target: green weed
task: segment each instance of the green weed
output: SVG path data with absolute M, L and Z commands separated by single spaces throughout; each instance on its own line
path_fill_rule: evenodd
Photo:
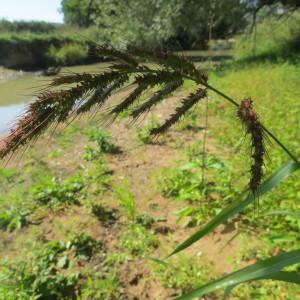
M 142 128 L 137 129 L 137 137 L 140 144 L 146 144 L 150 143 L 151 139 L 151 133 L 150 135 L 151 130 L 159 126 L 159 124 L 156 117 L 152 115 Z
M 98 220 L 102 223 L 103 226 L 109 226 L 113 224 L 117 221 L 118 217 L 118 210 L 116 209 L 111 209 L 107 208 L 104 204 L 96 204 L 92 203 L 90 209 L 92 214 L 96 216 Z
M 182 254 L 178 254 L 176 259 L 171 259 L 162 263 L 153 262 L 151 265 L 153 276 L 161 282 L 163 286 L 174 289 L 179 290 L 179 294 L 182 294 L 204 284 L 213 277 L 213 270 L 207 264 L 203 265 L 203 261 L 196 257 L 192 258 L 186 256 Z
M 23 209 L 18 207 L 11 206 L 11 207 L 0 212 L 0 229 L 6 229 L 10 231 L 17 229 L 21 229 L 23 227 L 27 224 L 27 220 L 26 217 L 29 213 Z
M 78 175 L 70 177 L 61 183 L 57 178 L 53 178 L 37 185 L 33 187 L 32 192 L 33 198 L 36 202 L 41 204 L 50 206 L 54 206 L 62 204 L 73 204 L 78 203 L 78 196 L 79 192 L 83 189 L 84 183 L 82 177 Z
M 136 223 L 148 229 L 150 229 L 155 222 L 156 221 L 153 217 L 146 213 L 142 213 L 144 214 L 138 214 L 136 217 Z
M 68 259 L 64 255 L 66 248 L 63 243 L 55 242 L 50 242 L 39 248 L 34 251 L 30 252 L 26 260 L 12 261 L 4 261 L 1 263 L 0 284 L 0 295 L 5 295 L 6 299 L 18 299 L 16 300 L 35 299 L 55 300 L 64 299 L 75 299 L 75 291 L 74 289 L 79 277 L 79 274 L 75 272 L 69 272 L 66 274 L 62 271 L 67 268 L 68 264 L 67 263 Z
M 16 176 L 17 174 L 17 170 L 9 168 L 0 168 L 0 184 L 7 183 L 11 183 Z
M 123 210 L 125 214 L 130 221 L 134 221 L 136 216 L 136 206 L 134 197 L 131 191 L 130 192 L 129 182 L 125 180 L 124 180 L 122 184 L 121 183 L 114 187 L 114 193 L 115 197 L 119 203 Z
M 192 109 L 188 111 L 180 121 L 176 127 L 176 130 L 179 131 L 189 130 L 193 130 L 195 131 L 199 129 L 198 122 L 199 115 L 199 111 L 196 110 L 198 109 Z
M 102 247 L 101 243 L 98 242 L 88 235 L 84 233 L 81 233 L 81 234 L 74 236 L 71 240 L 66 243 L 66 248 L 68 249 L 72 249 L 76 252 L 75 253 L 78 258 L 83 260 L 87 260 L 91 259 L 95 252 L 99 251 Z
M 176 201 L 183 201 L 188 204 L 192 204 L 192 206 L 186 206 L 176 212 L 179 221 L 187 217 L 191 217 L 190 225 L 195 225 L 203 222 L 209 217 L 216 215 L 221 209 L 225 205 L 232 202 L 238 194 L 236 186 L 232 184 L 233 180 L 232 173 L 232 166 L 227 164 L 210 154 L 206 154 L 204 169 L 202 166 L 201 150 L 192 149 L 190 153 L 187 153 L 188 159 L 186 163 L 181 164 L 177 167 L 169 169 L 164 169 L 159 177 L 158 186 L 164 196 Z M 205 175 L 203 178 L 203 171 L 205 171 Z
M 136 224 L 131 224 L 126 232 L 122 235 L 120 243 L 122 248 L 128 251 L 130 254 L 140 256 L 145 256 L 150 253 L 150 252 L 153 248 L 157 248 L 159 245 L 159 240 L 151 233 L 146 230 L 143 226 Z
M 87 161 L 92 161 L 100 158 L 103 153 L 106 154 L 115 154 L 120 153 L 120 150 L 118 146 L 114 145 L 111 141 L 112 138 L 111 135 L 97 128 L 91 128 L 87 133 L 87 134 L 89 141 L 96 143 L 97 147 L 96 148 L 92 146 L 88 145 L 85 146 L 83 155 L 83 159 Z
M 81 290 L 81 296 L 78 298 L 82 300 L 93 299 L 102 299 L 119 300 L 123 299 L 119 291 L 119 283 L 116 274 L 112 273 L 107 274 L 104 278 L 102 274 L 96 274 L 88 277 L 86 282 L 83 286 Z

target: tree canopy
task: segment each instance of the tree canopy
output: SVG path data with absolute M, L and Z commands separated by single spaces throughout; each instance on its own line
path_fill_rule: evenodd
M 181 0 L 150 0 L 146 1 L 136 0 L 119 1 L 115 0 L 62 0 L 62 10 L 66 24 L 82 27 L 97 26 L 101 32 L 102 41 L 119 48 L 142 47 L 160 48 L 166 44 L 169 48 L 185 49 L 189 48 L 205 48 L 211 39 L 226 38 L 242 31 L 248 23 L 255 22 L 257 13 L 265 7 L 280 5 L 286 7 L 283 11 L 300 6 L 300 0 Z

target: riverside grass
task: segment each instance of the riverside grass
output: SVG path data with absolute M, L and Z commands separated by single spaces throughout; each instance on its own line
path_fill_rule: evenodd
M 138 100 L 138 96 L 151 87 L 157 85 L 162 86 L 162 90 L 158 92 L 130 111 L 130 115 L 136 120 L 143 114 L 147 113 L 153 106 L 159 104 L 168 95 L 163 90 L 167 85 L 183 79 L 191 79 L 197 84 L 196 91 L 186 98 L 187 103 L 198 102 L 207 96 L 205 90 L 212 90 L 235 106 L 238 110 L 240 118 L 246 126 L 246 131 L 251 135 L 254 152 L 251 156 L 254 160 L 250 181 L 246 198 L 238 201 L 224 210 L 218 215 L 203 229 L 188 239 L 174 250 L 174 254 L 186 248 L 214 229 L 218 224 L 222 223 L 254 201 L 257 196 L 261 196 L 278 184 L 293 172 L 299 169 L 299 163 L 294 155 L 265 127 L 261 124 L 249 100 L 243 100 L 240 106 L 236 101 L 215 88 L 208 83 L 207 76 L 200 71 L 189 61 L 173 54 L 155 54 L 151 57 L 148 53 L 136 52 L 136 56 L 145 60 L 150 59 L 156 63 L 155 69 L 137 62 L 132 54 L 120 52 L 115 49 L 97 48 L 99 54 L 110 56 L 119 62 L 111 66 L 109 71 L 102 74 L 95 74 L 76 83 L 69 78 L 57 80 L 61 83 L 74 83 L 78 85 L 59 91 L 47 90 L 38 95 L 38 100 L 30 105 L 23 118 L 19 120 L 9 135 L 4 141 L 4 145 L 0 152 L 2 158 L 16 151 L 19 147 L 32 141 L 52 125 L 63 123 L 70 117 L 76 117 L 92 109 L 100 109 L 108 100 L 112 92 L 116 92 L 125 85 L 140 82 L 138 93 L 135 89 L 131 95 L 130 101 L 126 98 L 126 105 L 121 101 L 118 111 L 123 111 L 123 107 L 130 108 Z M 264 150 L 263 146 L 264 134 L 270 136 L 293 160 L 285 165 L 265 181 L 260 189 L 259 186 L 262 175 L 262 167 Z M 281 280 L 275 273 L 279 271 L 278 267 L 274 268 L 273 264 L 266 264 L 267 270 L 266 274 L 271 278 Z M 173 121 L 167 120 L 156 130 L 156 134 L 166 130 L 176 121 L 175 116 Z M 116 114 L 116 109 L 112 108 L 105 111 L 107 118 L 113 120 Z M 189 299 L 202 293 L 201 288 L 182 299 Z M 251 276 L 249 280 L 261 279 L 261 276 Z M 181 107 L 176 107 L 174 115 L 181 111 Z M 224 287 L 232 287 L 233 283 L 229 281 Z M 272 262 L 280 261 L 282 257 L 278 256 Z M 290 273 L 287 281 L 294 282 L 290 277 L 294 275 Z M 298 255 L 296 260 L 292 260 L 291 264 L 298 263 Z M 212 289 L 221 288 L 216 283 Z M 182 116 L 189 108 L 182 112 Z M 285 256 L 293 255 L 289 253 Z

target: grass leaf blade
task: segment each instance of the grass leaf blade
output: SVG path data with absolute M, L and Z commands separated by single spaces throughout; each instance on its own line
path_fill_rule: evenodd
M 290 160 L 275 172 L 267 179 L 262 183 L 256 196 L 250 193 L 242 200 L 238 200 L 225 208 L 221 212 L 202 228 L 198 231 L 192 235 L 176 248 L 168 257 L 177 253 L 183 250 L 200 239 L 205 235 L 210 232 L 219 225 L 223 223 L 234 215 L 242 211 L 243 209 L 254 201 L 255 201 L 256 197 L 260 197 L 275 187 L 282 181 L 294 172 L 300 168 L 300 164 L 299 164 L 292 160 Z
M 294 278 L 295 273 L 290 274 L 286 274 L 287 272 L 278 272 L 288 266 L 300 263 L 300 250 L 295 250 L 289 252 L 278 255 L 244 268 L 238 271 L 234 272 L 214 281 L 203 286 L 181 297 L 177 298 L 177 300 L 190 300 L 203 295 L 211 292 L 217 289 L 224 288 L 237 285 L 249 281 L 259 279 L 272 279 L 279 280 L 296 283 L 300 280 L 299 274 Z

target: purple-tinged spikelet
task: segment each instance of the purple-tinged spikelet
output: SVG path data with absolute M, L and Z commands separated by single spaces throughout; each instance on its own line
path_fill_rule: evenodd
M 249 98 L 242 101 L 238 109 L 238 117 L 242 122 L 246 129 L 247 134 L 251 135 L 251 140 L 252 156 L 253 162 L 250 170 L 251 178 L 249 184 L 249 188 L 252 193 L 256 195 L 263 176 L 263 167 L 265 150 L 264 143 L 264 132 L 257 114 L 253 108 L 253 101 Z

